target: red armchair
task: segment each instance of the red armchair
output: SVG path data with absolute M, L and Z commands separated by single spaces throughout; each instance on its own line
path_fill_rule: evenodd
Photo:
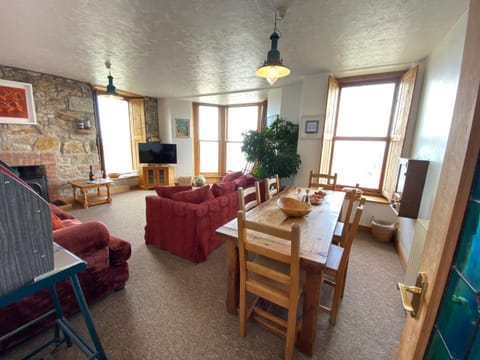
M 116 290 L 122 289 L 129 277 L 128 260 L 131 254 L 131 247 L 129 243 L 112 235 L 103 223 L 96 221 L 82 222 L 55 206 L 50 204 L 54 228 L 53 233 L 53 240 L 87 262 L 88 268 L 78 275 L 87 303 L 91 303 Z M 0 310 L 0 337 L 5 334 L 32 320 L 53 308 L 52 300 L 48 290 L 44 290 L 23 299 Z M 0 351 L 4 350 L 51 326 L 56 319 L 51 316 L 41 322 L 0 343 Z M 67 280 L 57 284 L 57 289 L 65 315 L 69 316 L 79 311 L 71 286 Z

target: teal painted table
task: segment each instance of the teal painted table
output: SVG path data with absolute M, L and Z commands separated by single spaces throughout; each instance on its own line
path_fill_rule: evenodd
M 94 325 L 91 315 L 78 279 L 77 274 L 87 268 L 87 263 L 58 244 L 54 243 L 54 270 L 39 276 L 31 283 L 21 287 L 1 297 L 0 298 L 0 308 L 4 307 L 36 292 L 48 288 L 51 294 L 54 305 L 54 309 L 27 323 L 0 338 L 0 341 L 8 338 L 16 334 L 26 328 L 54 314 L 57 316 L 54 333 L 54 338 L 27 355 L 24 359 L 30 358 L 52 344 L 59 346 L 65 342 L 69 348 L 74 342 L 84 353 L 88 359 L 106 360 L 107 358 Z M 75 329 L 71 323 L 64 317 L 59 298 L 55 286 L 56 283 L 65 279 L 70 279 L 74 292 L 77 301 L 84 319 L 86 327 L 91 338 L 91 342 Z

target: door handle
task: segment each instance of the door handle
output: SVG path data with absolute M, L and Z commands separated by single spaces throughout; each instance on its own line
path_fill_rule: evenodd
M 418 273 L 415 286 L 409 286 L 399 282 L 397 287 L 400 291 L 402 302 L 403 307 L 412 317 L 416 318 L 417 314 L 418 314 L 427 285 L 427 273 L 423 272 Z M 412 294 L 411 299 L 408 294 L 408 293 Z

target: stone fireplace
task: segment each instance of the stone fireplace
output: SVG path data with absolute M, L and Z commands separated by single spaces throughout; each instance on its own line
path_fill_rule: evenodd
M 17 169 L 20 173 L 20 177 L 24 179 L 27 183 L 31 184 L 32 188 L 48 201 L 49 200 L 54 200 L 59 198 L 59 189 L 57 175 L 56 158 L 54 153 L 38 153 L 4 152 L 0 152 L 0 159 L 10 166 Z M 41 192 L 46 190 L 47 191 L 46 195 Z

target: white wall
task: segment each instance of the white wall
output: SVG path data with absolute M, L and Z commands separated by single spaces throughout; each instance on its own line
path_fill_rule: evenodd
M 193 156 L 192 115 L 192 102 L 188 101 L 165 99 L 159 99 L 158 103 L 160 140 L 167 143 L 173 143 L 177 144 L 177 165 L 175 166 L 174 173 L 175 178 L 183 176 L 194 176 Z M 173 130 L 174 118 L 190 119 L 190 138 L 181 138 L 175 137 Z
M 441 42 L 437 45 L 432 53 L 427 57 L 423 88 L 411 156 L 415 159 L 430 161 L 426 182 L 419 214 L 419 218 L 430 219 L 434 197 L 436 192 L 450 128 L 457 90 L 467 22 L 467 13 L 465 13 Z
M 322 137 L 325 117 L 325 113 L 328 85 L 328 80 L 329 74 L 325 73 L 304 78 L 302 91 L 303 95 L 300 112 L 298 154 L 300 155 L 302 163 L 298 172 L 295 178 L 295 185 L 300 186 L 308 186 L 309 170 L 318 170 L 320 163 L 320 155 L 322 147 Z M 320 120 L 317 134 L 306 134 L 304 130 L 304 122 L 301 120 L 306 116 Z
M 466 31 L 467 13 L 465 13 L 440 43 L 439 42 L 426 60 L 424 80 L 412 148 L 411 158 L 430 161 L 418 218 L 427 225 L 432 212 L 432 206 L 436 193 L 451 124 L 457 90 Z M 423 251 L 423 243 L 418 245 L 416 241 L 423 241 L 422 237 L 417 236 L 415 231 L 414 236 L 405 236 L 399 237 L 399 249 L 401 254 L 409 259 L 409 266 L 414 268 L 418 265 L 412 261 L 413 257 L 419 261 L 418 253 L 414 253 L 410 256 L 411 248 L 416 252 Z M 413 229 L 405 229 L 409 232 Z
M 281 99 L 281 106 L 280 117 L 293 123 L 298 124 L 300 117 L 302 100 L 303 92 L 303 87 L 302 82 L 291 84 L 282 88 Z M 295 177 L 293 176 L 287 178 L 281 178 L 281 186 L 290 186 L 294 184 Z

